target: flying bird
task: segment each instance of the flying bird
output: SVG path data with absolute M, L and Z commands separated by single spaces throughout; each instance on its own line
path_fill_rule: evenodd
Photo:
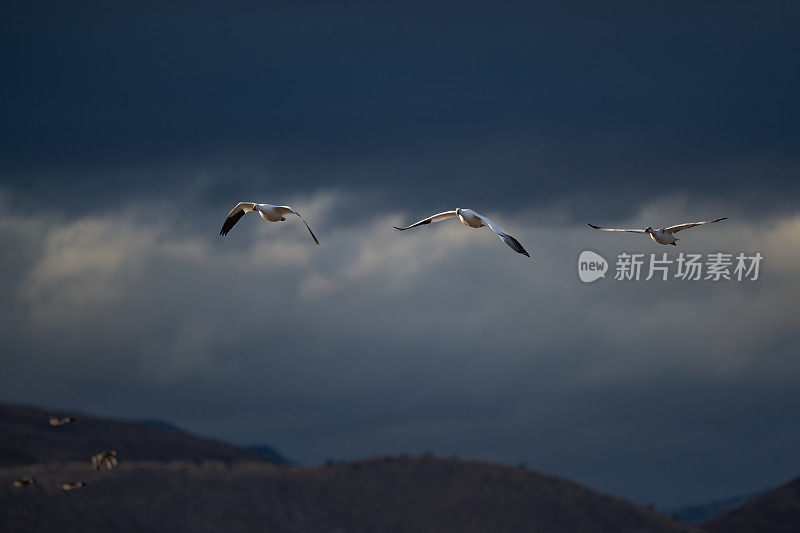
M 31 485 L 36 483 L 36 482 L 35 478 L 31 477 L 22 477 L 24 478 L 19 478 L 14 480 L 13 485 L 16 487 L 22 487 Z
M 457 208 L 456 210 L 439 213 L 419 221 L 406 227 L 402 227 L 393 226 L 396 230 L 403 231 L 419 226 L 448 219 L 454 217 L 458 217 L 463 224 L 471 228 L 479 228 L 487 225 L 511 248 L 515 251 L 526 256 L 531 257 L 528 253 L 516 239 L 507 233 L 503 228 L 486 217 L 470 209 Z
M 290 214 L 297 215 L 307 228 L 315 243 L 319 246 L 319 241 L 307 223 L 298 212 L 288 206 L 278 206 L 267 204 L 259 204 L 248 202 L 240 202 L 229 213 L 220 231 L 221 236 L 227 235 L 236 223 L 248 212 L 255 211 L 265 220 L 272 222 L 281 222 L 286 220 L 285 215 Z
M 86 486 L 87 484 L 85 482 L 81 481 L 77 481 L 75 482 L 64 482 L 61 486 L 62 490 L 65 491 L 69 491 L 78 489 Z
M 67 424 L 75 421 L 75 418 L 70 416 L 62 417 L 45 413 L 44 416 L 48 418 L 50 425 L 55 427 Z
M 106 452 L 102 452 L 95 455 L 92 458 L 93 469 L 96 471 L 100 470 L 104 465 L 109 471 L 118 464 L 116 451 L 108 451 Z
M 594 225 L 590 223 L 588 225 L 593 228 L 602 231 L 627 232 L 642 234 L 649 234 L 651 238 L 655 243 L 663 245 L 670 245 L 677 246 L 678 238 L 674 237 L 674 233 L 697 226 L 719 222 L 728 218 L 724 217 L 715 220 L 685 223 L 663 228 L 655 229 L 648 227 L 644 229 L 623 229 L 607 228 Z

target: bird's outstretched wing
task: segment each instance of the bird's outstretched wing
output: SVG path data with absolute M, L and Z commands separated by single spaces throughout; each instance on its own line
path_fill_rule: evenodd
M 301 220 L 306 226 L 313 239 L 318 246 L 320 243 L 308 224 L 298 212 L 288 206 L 277 206 L 275 207 L 283 213 L 292 213 L 298 216 Z
M 226 236 L 233 227 L 246 213 L 254 210 L 256 205 L 255 203 L 249 202 L 240 202 L 230 211 L 220 231 L 220 236 Z
M 644 229 L 623 229 L 607 228 L 594 225 L 588 223 L 589 226 L 597 230 L 604 231 L 624 232 L 628 232 L 642 234 L 648 234 Z
M 708 221 L 704 221 L 688 223 L 680 224 L 668 227 L 663 230 L 669 233 L 674 233 L 697 226 L 721 221 L 727 219 L 727 217 L 717 219 Z
M 476 213 L 480 219 L 494 231 L 509 247 L 518 253 L 530 257 L 529 253 L 524 248 L 516 239 L 507 233 L 505 231 L 502 227 L 492 221 L 488 218 L 482 215 Z
M 457 214 L 455 210 L 451 211 L 448 211 L 436 214 L 405 227 L 401 227 L 393 226 L 396 230 L 402 231 L 413 228 L 417 226 L 428 224 L 432 222 L 438 222 L 450 218 L 457 216 Z

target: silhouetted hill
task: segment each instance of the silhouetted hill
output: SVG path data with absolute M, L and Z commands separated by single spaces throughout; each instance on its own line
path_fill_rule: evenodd
M 723 533 L 753 532 L 766 533 L 795 533 L 800 531 L 800 476 L 787 484 L 764 494 L 736 508 L 715 517 L 701 525 L 702 529 L 711 533 Z
M 667 509 L 661 509 L 662 513 L 682 523 L 689 525 L 695 525 L 707 520 L 714 516 L 740 505 L 756 497 L 762 493 L 753 493 L 753 494 L 737 496 L 715 500 L 701 504 L 690 505 L 677 508 Z
M 123 461 L 111 472 L 94 472 L 84 463 L 0 467 L 0 521 L 3 531 L 208 531 L 430 531 L 451 532 L 522 531 L 551 532 L 676 532 L 689 530 L 652 511 L 578 486 L 569 482 L 518 468 L 497 464 L 434 458 L 384 458 L 316 467 L 283 467 L 264 462 L 245 462 Z M 66 494 L 57 488 L 64 480 L 85 480 L 87 487 Z M 36 486 L 21 488 L 12 487 L 13 478 L 32 475 L 38 482 Z
M 157 419 L 139 419 L 132 422 L 136 423 L 158 427 L 159 427 L 173 431 L 181 432 L 185 432 L 183 429 L 172 423 L 163 420 Z
M 226 461 L 263 459 L 262 455 L 242 448 L 185 433 L 174 426 L 166 427 L 161 424 L 130 422 L 91 416 L 80 413 L 68 413 L 77 417 L 75 422 L 52 428 L 44 415 L 45 409 L 0 404 L 0 465 L 51 462 L 89 461 L 92 454 L 111 449 L 119 451 L 120 457 L 130 460 L 219 460 Z
M 246 448 L 275 463 L 287 465 L 293 463 L 284 456 L 276 449 L 268 445 L 253 445 Z
M 116 531 L 356 531 L 400 532 L 405 531 L 469 532 L 474 531 L 598 532 L 677 532 L 690 530 L 658 513 L 554 477 L 503 464 L 424 457 L 381 458 L 311 467 L 281 466 L 262 459 L 255 452 L 196 437 L 161 424 L 122 422 L 78 414 L 75 424 L 52 429 L 39 409 L 0 406 L 0 441 L 4 466 L 0 466 L 0 531 Z M 103 449 L 119 450 L 119 466 L 110 471 L 93 472 L 88 456 Z M 85 481 L 88 486 L 66 493 L 59 488 L 64 481 Z M 14 487 L 13 479 L 32 475 L 38 483 L 24 487 Z

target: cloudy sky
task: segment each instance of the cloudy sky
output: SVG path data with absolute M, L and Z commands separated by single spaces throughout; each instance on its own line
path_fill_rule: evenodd
M 0 400 L 134 418 L 162 418 L 199 433 L 244 444 L 269 443 L 303 464 L 409 451 L 520 463 L 640 502 L 669 506 L 747 493 L 775 485 L 800 473 L 799 393 L 800 147 L 800 8 L 790 3 L 643 6 L 633 3 L 488 8 L 477 3 L 421 9 L 408 7 L 218 4 L 123 6 L 46 3 L 2 8 L 0 108 L 0 358 Z M 765 258 L 757 282 L 579 282 L 577 255 L 586 248 L 613 261 L 619 252 L 761 253 Z M 458 206 L 474 208 L 499 222 L 532 252 L 533 261 L 513 253 L 488 230 L 470 230 L 452 221 L 400 234 L 390 227 Z M 228 209 L 242 199 L 294 205 L 303 213 L 323 243 L 315 248 L 299 221 L 271 225 L 245 217 L 225 240 L 216 235 Z M 596 233 L 585 224 L 656 226 L 722 216 L 729 221 L 681 233 L 680 247 L 667 250 L 638 235 Z

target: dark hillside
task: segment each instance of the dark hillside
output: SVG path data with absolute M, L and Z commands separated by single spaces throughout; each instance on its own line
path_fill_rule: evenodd
M 0 531 L 117 531 L 380 531 L 384 532 L 421 531 L 457 532 L 514 531 L 559 532 L 677 532 L 689 529 L 649 509 L 599 493 L 562 479 L 503 464 L 424 457 L 379 458 L 313 467 L 278 465 L 263 458 L 274 451 L 267 447 L 253 451 L 197 437 L 160 422 L 132 423 L 77 414 L 75 423 L 53 428 L 39 409 L 0 405 Z M 119 466 L 110 471 L 93 472 L 88 457 L 106 448 L 119 451 Z M 88 486 L 66 493 L 60 488 L 65 481 L 85 481 Z M 14 479 L 30 476 L 36 479 L 34 486 L 14 487 Z
M 800 478 L 797 478 L 787 484 L 766 493 L 736 508 L 715 517 L 701 524 L 702 528 L 710 533 L 733 533 L 746 532 L 773 533 L 795 533 L 800 531 Z
M 229 461 L 251 459 L 264 459 L 263 455 L 231 445 L 195 436 L 170 427 L 149 423 L 137 423 L 96 417 L 79 413 L 67 413 L 76 416 L 76 421 L 62 426 L 50 427 L 44 409 L 0 404 L 0 465 L 27 464 L 47 462 L 88 461 L 93 454 L 106 450 L 117 450 L 121 460 L 170 460 L 174 459 L 191 460 L 216 460 Z
M 387 532 L 420 531 L 459 532 L 516 531 L 549 532 L 680 532 L 688 529 L 651 510 L 610 497 L 557 478 L 499 464 L 432 458 L 383 458 L 319 467 L 283 467 L 264 462 L 241 462 L 127 461 L 111 472 L 94 472 L 82 462 L 0 468 L 0 521 L 3 531 L 220 531 L 378 531 Z M 60 491 L 59 484 L 67 479 L 87 481 L 87 487 L 71 492 Z M 22 488 L 12 487 L 14 477 L 35 476 L 38 485 Z

